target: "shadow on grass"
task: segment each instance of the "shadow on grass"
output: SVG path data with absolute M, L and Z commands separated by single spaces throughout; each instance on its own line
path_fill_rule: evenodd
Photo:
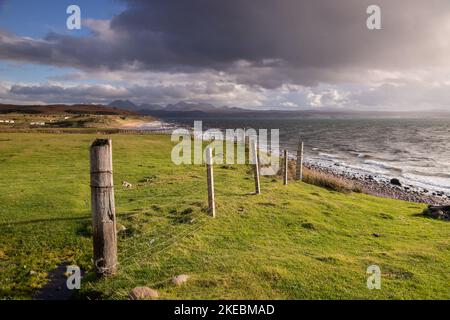
M 49 280 L 46 285 L 40 289 L 35 293 L 33 298 L 37 300 L 68 300 L 72 298 L 73 291 L 69 290 L 66 283 L 67 279 L 65 273 L 67 268 L 67 264 L 60 264 L 57 268 L 49 272 L 48 276 Z

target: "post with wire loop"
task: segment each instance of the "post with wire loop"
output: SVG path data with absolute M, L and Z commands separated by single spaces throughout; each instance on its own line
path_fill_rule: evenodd
M 115 207 L 113 177 L 112 160 L 112 141 L 109 139 L 97 139 L 92 144 L 90 150 L 90 174 L 93 238 L 94 267 L 95 273 L 99 276 L 106 276 L 115 274 L 117 270 L 117 243 L 116 226 Z
M 209 146 L 206 150 L 206 161 L 207 177 L 208 199 L 208 211 L 210 215 L 214 218 L 215 218 L 215 203 L 214 186 L 213 165 L 212 149 Z

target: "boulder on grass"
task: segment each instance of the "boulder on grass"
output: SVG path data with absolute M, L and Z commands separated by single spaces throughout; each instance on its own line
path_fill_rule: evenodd
M 435 219 L 450 221 L 450 205 L 444 206 L 435 206 L 429 205 L 423 212 L 424 215 Z
M 156 299 L 160 296 L 159 295 L 157 291 L 147 287 L 135 287 L 129 294 L 130 299 L 133 300 L 145 300 Z
M 188 275 L 183 274 L 178 276 L 177 276 L 172 279 L 173 284 L 179 286 L 180 286 L 184 284 L 188 281 L 189 277 Z

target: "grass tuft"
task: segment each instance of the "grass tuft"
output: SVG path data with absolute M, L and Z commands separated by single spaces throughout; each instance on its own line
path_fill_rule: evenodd
M 353 192 L 362 193 L 362 187 L 357 183 L 346 179 L 322 172 L 320 172 L 304 167 L 303 170 L 303 182 L 313 185 L 321 187 L 334 191 L 344 193 L 348 193 Z M 288 179 L 292 181 L 295 180 L 296 172 L 296 162 L 291 159 L 288 163 Z M 281 178 L 283 173 L 283 169 L 281 168 L 278 174 L 278 177 Z

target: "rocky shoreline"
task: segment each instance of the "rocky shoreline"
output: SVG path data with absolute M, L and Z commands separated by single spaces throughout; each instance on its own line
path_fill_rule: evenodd
M 346 172 L 340 171 L 332 166 L 325 166 L 315 163 L 305 163 L 304 166 L 311 170 L 331 175 L 346 180 L 350 181 L 359 186 L 364 193 L 376 196 L 390 198 L 431 205 L 450 205 L 450 195 L 440 191 L 433 191 L 408 184 L 403 184 L 401 180 L 397 178 L 393 178 L 390 180 L 377 176 L 368 174 L 364 174 L 356 172 Z

